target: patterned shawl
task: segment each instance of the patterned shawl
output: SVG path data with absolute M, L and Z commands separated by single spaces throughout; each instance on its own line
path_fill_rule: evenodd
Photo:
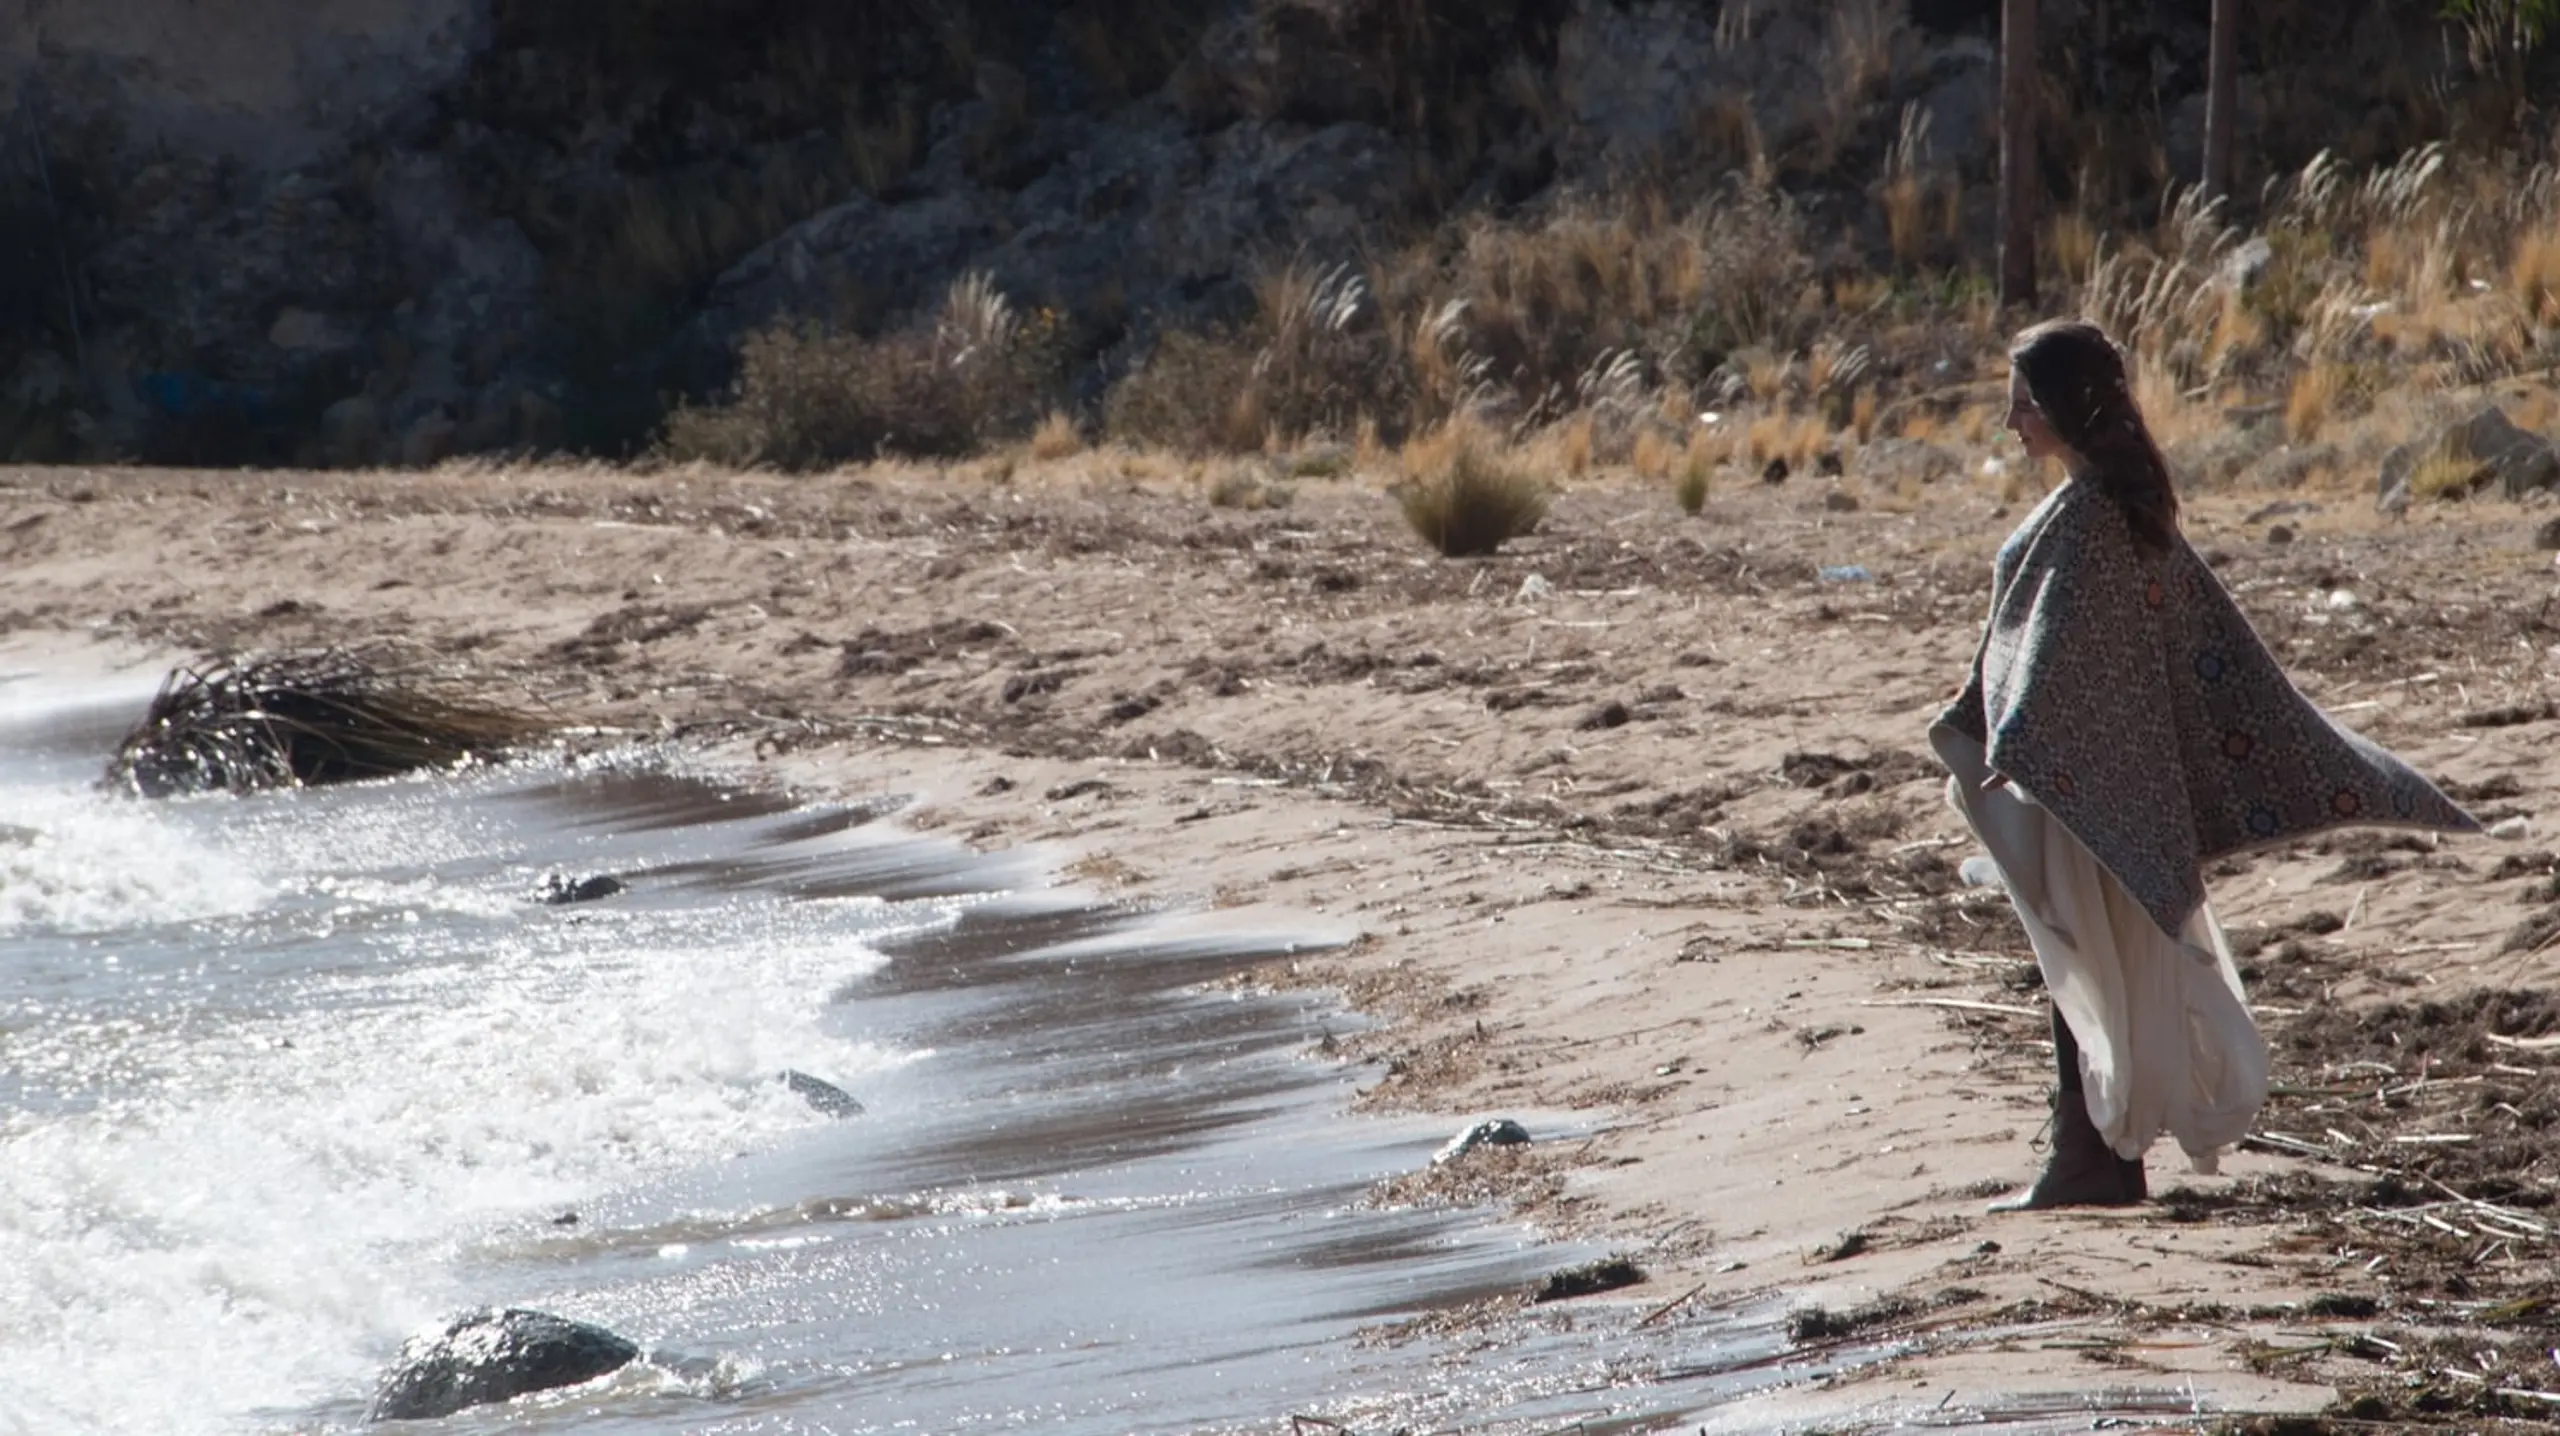
M 2026 518 L 1997 554 L 1989 620 L 1965 690 L 1934 724 L 1965 734 L 1987 749 L 1990 767 L 2058 819 L 2173 937 L 2204 899 L 2202 866 L 2216 857 L 2346 824 L 2369 824 L 2477 832 L 2479 823 L 2400 759 L 2335 722 L 2294 688 L 2218 580 L 2183 537 L 2165 556 L 2142 553 L 2116 503 L 2087 482 L 2068 481 Z

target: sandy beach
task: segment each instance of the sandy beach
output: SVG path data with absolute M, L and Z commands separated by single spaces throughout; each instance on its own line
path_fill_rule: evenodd
M 2180 1390 L 2209 1410 L 2489 1425 L 2553 1407 L 2553 1253 L 2560 892 L 2542 800 L 2560 790 L 2553 563 L 2532 537 L 2549 512 L 2485 499 L 2380 521 L 2364 493 L 2211 494 L 2191 500 L 2187 529 L 2307 694 L 2443 783 L 2504 836 L 2455 841 L 2357 829 L 2221 865 L 2209 877 L 2278 1060 L 2264 1134 L 2206 1178 L 2155 1149 L 2151 1205 L 2125 1212 L 1990 1216 L 1984 1203 L 2033 1175 L 2050 1063 L 2042 995 L 2006 900 L 1959 882 L 1970 847 L 1923 737 L 1973 651 L 1994 548 L 2032 497 L 1958 479 L 1892 488 L 1851 477 L 1727 487 L 1690 519 L 1661 485 L 1598 479 L 1566 487 L 1541 531 L 1488 560 L 1446 561 L 1414 541 L 1374 477 L 1297 480 L 1280 507 L 1216 508 L 1174 462 L 1104 450 L 1038 464 L 895 467 L 813 477 L 456 466 L 405 475 L 0 468 L 0 660 L 91 649 L 148 661 L 245 648 L 395 640 L 514 686 L 569 724 L 689 742 L 812 792 L 906 795 L 908 825 L 1039 853 L 1063 882 L 1207 923 L 1308 933 L 1336 944 L 1260 979 L 1334 987 L 1381 1022 L 1333 1045 L 1376 1075 L 1364 1102 L 1450 1116 L 1569 1114 L 1584 1136 L 1479 1154 L 1381 1190 L 1379 1201 L 1493 1200 L 1558 1233 L 1607 1239 L 1646 1268 L 1626 1318 L 1667 1321 L 1768 1292 L 1820 1311 L 1803 1344 L 1910 1334 L 1915 1354 L 1738 1409 L 1733 1429 L 1853 1425 L 1990 1394 Z

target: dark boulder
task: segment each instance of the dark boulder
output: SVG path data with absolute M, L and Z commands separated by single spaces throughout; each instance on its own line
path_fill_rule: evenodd
M 476 1405 L 506 1401 L 529 1393 L 582 1383 L 622 1368 L 641 1354 L 634 1344 L 602 1328 L 533 1310 L 478 1310 L 456 1318 L 439 1331 L 412 1338 L 381 1383 L 367 1419 L 374 1421 L 436 1419 Z

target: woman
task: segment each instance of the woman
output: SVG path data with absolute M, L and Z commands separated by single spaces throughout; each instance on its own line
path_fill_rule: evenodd
M 2069 477 L 1999 549 L 1989 621 L 1963 694 L 1930 728 L 1932 745 L 1951 773 L 1951 799 L 1995 859 L 2051 993 L 2059 1084 L 2047 1170 L 2003 1209 L 2132 1204 L 2147 1196 L 2141 1155 L 2159 1135 L 2173 1135 L 2200 1172 L 2247 1132 L 2267 1092 L 2268 1050 L 2248 1014 L 2229 949 L 2204 897 L 2203 865 L 2223 855 L 2354 822 L 2477 832 L 2477 823 L 2402 761 L 2333 722 L 2295 689 L 2178 528 L 2178 505 L 2167 468 L 2132 399 L 2120 353 L 2096 325 L 2061 320 L 2026 329 L 2013 344 L 2009 428 L 2033 460 L 2058 459 Z

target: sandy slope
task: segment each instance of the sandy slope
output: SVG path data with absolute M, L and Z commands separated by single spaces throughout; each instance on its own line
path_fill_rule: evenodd
M 1143 463 L 1097 454 L 1017 474 L 899 471 L 812 480 L 564 469 L 355 476 L 0 470 L 0 653 L 84 637 L 162 651 L 395 636 L 522 680 L 571 718 L 701 738 L 813 788 L 915 793 L 910 822 L 1052 851 L 1063 876 L 1112 895 L 1346 942 L 1271 979 L 1336 983 L 1394 1023 L 1345 1044 L 1381 1064 L 1369 1101 L 1449 1111 L 1565 1113 L 1587 1136 L 1474 1161 L 1394 1196 L 1501 1194 L 1557 1228 L 1613 1234 L 1653 1272 L 1643 1297 L 1692 1309 L 1774 1287 L 1841 1311 L 1892 1296 L 1875 1329 L 1939 1331 L 1940 1350 L 1782 1403 L 1791 1419 L 1843 1419 L 1985 1391 L 2182 1388 L 2223 1409 L 2319 1408 L 2335 1379 L 2424 1367 L 2264 1352 L 2387 1322 L 2466 1322 L 2443 1268 L 2470 1248 L 2360 1247 L 2359 1173 L 2252 1149 L 2206 1180 L 2156 1151 L 2153 1188 L 2187 1195 L 2131 1214 L 1988 1217 L 1982 1199 L 2032 1173 L 2043 1106 L 2042 1014 L 2004 908 L 1954 882 L 1964 845 L 1921 734 L 1968 660 L 2006 511 L 1985 491 L 1753 486 L 1686 520 L 1652 487 L 1602 482 L 1566 492 L 1542 534 L 1487 562 L 1447 563 L 1417 548 L 1369 483 L 1308 483 L 1280 510 L 1219 510 Z M 2378 531 L 2350 497 L 2254 518 L 2261 495 L 2200 501 L 2189 527 L 2309 692 L 2498 815 L 2535 814 L 2560 783 L 2549 715 L 2552 567 L 2525 539 L 2539 515 L 2488 504 Z M 2302 845 L 2215 873 L 2218 906 L 2249 943 L 2285 1081 L 2315 1106 L 2267 1118 L 2345 1161 L 2495 1188 L 2517 1210 L 2560 1221 L 2531 1119 L 2551 1098 L 2541 1049 L 2470 1046 L 2507 1108 L 2460 1107 L 2467 1144 L 2393 1143 L 2392 1112 L 2442 1128 L 2428 1095 L 2362 1112 L 2336 1064 L 2401 1042 L 2353 1015 L 2410 995 L 2551 984 L 2556 950 L 2498 952 L 2551 863 L 2535 842 L 2400 845 L 2352 837 Z M 2552 1248 L 2524 1236 L 2473 1263 L 2483 1299 L 2548 1268 Z M 2324 1291 L 2375 1297 L 2329 1317 L 2286 1306 Z M 2500 1137 L 2507 1167 L 2463 1165 Z

